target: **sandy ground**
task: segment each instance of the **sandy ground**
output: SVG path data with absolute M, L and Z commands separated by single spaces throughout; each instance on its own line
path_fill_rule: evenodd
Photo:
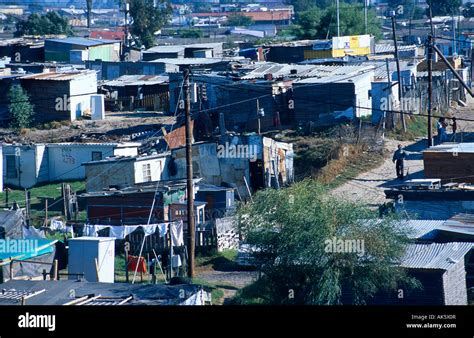
M 426 139 L 415 142 L 400 142 L 395 140 L 385 139 L 385 147 L 389 153 L 384 162 L 378 167 L 355 177 L 332 191 L 333 195 L 355 201 L 360 201 L 369 205 L 374 206 L 386 202 L 384 193 L 384 189 L 396 186 L 403 182 L 396 178 L 395 166 L 392 162 L 392 154 L 396 150 L 397 144 L 401 143 L 405 149 L 409 154 L 405 164 L 405 171 L 406 179 L 423 178 L 423 164 L 421 151 L 426 148 Z M 451 110 L 451 116 L 455 116 L 459 118 L 472 119 L 473 121 L 458 121 L 458 142 L 474 142 L 474 99 L 468 96 L 466 103 L 466 107 L 457 106 Z M 447 133 L 451 133 L 450 126 Z M 436 135 L 436 131 L 433 131 L 434 135 Z
M 422 140 L 418 142 L 400 142 L 395 140 L 385 139 L 385 147 L 389 153 L 382 164 L 378 167 L 361 174 L 349 180 L 344 184 L 338 187 L 332 191 L 332 195 L 354 201 L 362 202 L 371 206 L 375 206 L 386 202 L 384 189 L 402 184 L 402 181 L 396 178 L 395 164 L 392 161 L 392 154 L 396 149 L 398 144 L 402 144 L 408 154 L 405 164 L 405 171 L 406 179 L 423 178 L 423 164 L 421 150 L 425 148 L 426 141 Z
M 9 129 L 0 129 L 0 140 L 9 143 L 13 142 L 34 143 L 61 142 L 89 142 L 96 141 L 100 142 L 127 141 L 133 140 L 139 134 L 145 132 L 159 132 L 162 125 L 175 123 L 175 118 L 170 116 L 166 116 L 161 113 L 147 112 L 107 112 L 106 119 L 101 121 L 81 120 L 75 121 L 69 125 L 60 126 L 54 129 L 43 129 L 35 128 L 29 129 L 23 134 L 15 134 Z

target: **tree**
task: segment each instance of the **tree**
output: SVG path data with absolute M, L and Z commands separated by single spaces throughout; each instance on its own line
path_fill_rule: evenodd
M 409 233 L 401 227 L 394 226 L 394 218 L 375 219 L 373 212 L 357 204 L 336 199 L 328 194 L 320 184 L 308 179 L 284 189 L 268 189 L 254 194 L 252 202 L 241 206 L 238 212 L 240 230 L 249 245 L 255 249 L 253 257 L 262 277 L 251 287 L 256 291 L 246 296 L 255 297 L 254 301 L 269 304 L 366 304 L 374 295 L 393 292 L 400 288 L 407 289 L 421 287 L 417 280 L 408 276 L 397 264 L 405 253 Z
M 292 0 L 291 3 L 293 6 L 296 13 L 300 12 L 305 11 L 314 7 L 318 7 L 318 8 L 322 9 L 326 8 L 334 3 L 334 0 L 320 0 L 316 1 L 312 0 Z
M 160 0 L 156 1 L 152 0 L 130 0 L 130 16 L 132 17 L 133 21 L 131 25 L 131 33 L 135 38 L 138 45 L 147 48 L 153 47 L 155 41 L 154 34 L 158 31 L 170 20 L 172 11 L 171 5 L 165 0 Z
M 326 39 L 337 35 L 336 7 L 332 6 L 323 11 L 316 8 L 312 8 L 307 11 L 300 13 L 297 23 L 299 27 L 295 29 L 295 33 L 298 38 L 309 39 Z M 363 8 L 359 5 L 342 3 L 340 5 L 340 36 L 355 35 L 365 34 L 364 13 Z M 381 36 L 380 24 L 373 9 L 369 9 L 368 14 L 368 33 L 373 35 L 378 38 Z
M 449 16 L 458 14 L 459 8 L 462 4 L 462 0 L 427 0 L 428 7 L 429 6 L 431 6 L 431 11 L 433 16 Z M 429 17 L 430 13 L 429 7 L 427 10 L 427 14 Z
M 321 36 L 322 32 L 322 28 L 320 24 L 322 12 L 319 8 L 312 8 L 300 13 L 297 22 L 297 26 L 295 29 L 295 35 L 299 38 L 317 38 Z
M 423 19 L 426 13 L 426 12 L 423 8 L 419 6 L 415 6 L 413 10 L 412 17 L 413 20 Z
M 474 17 L 474 3 L 469 2 L 464 5 L 464 7 L 462 13 L 465 18 L 470 18 Z
M 34 112 L 34 106 L 30 102 L 28 94 L 24 90 L 20 85 L 12 85 L 7 95 L 8 99 L 10 103 L 8 107 L 11 115 L 12 120 L 10 124 L 10 128 L 18 129 L 27 128 L 31 125 Z
M 189 29 L 179 29 L 177 30 L 177 34 L 182 38 L 201 38 L 203 34 L 201 30 L 199 29 L 191 28 Z
M 30 15 L 26 20 L 19 20 L 16 25 L 16 29 L 15 36 L 32 35 L 44 35 L 59 34 L 72 35 L 73 33 L 72 29 L 68 22 L 67 18 L 63 18 L 56 12 L 49 12 L 44 15 L 40 15 L 35 13 Z
M 253 19 L 250 17 L 244 15 L 238 14 L 232 14 L 228 16 L 227 21 L 227 26 L 248 26 L 252 24 L 253 24 Z

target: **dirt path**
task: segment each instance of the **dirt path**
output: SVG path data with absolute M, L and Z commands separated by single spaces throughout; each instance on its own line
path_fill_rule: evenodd
M 426 141 L 422 140 L 418 142 L 403 142 L 387 139 L 384 144 L 388 154 L 383 163 L 378 167 L 361 174 L 356 177 L 352 178 L 342 185 L 332 191 L 333 195 L 353 201 L 357 201 L 362 202 L 371 206 L 375 206 L 383 203 L 387 201 L 385 198 L 384 189 L 402 184 L 402 181 L 396 178 L 395 167 L 392 161 L 392 155 L 400 142 L 408 153 L 407 159 L 405 162 L 405 171 L 406 179 L 423 178 L 423 164 L 421 151 L 425 148 Z

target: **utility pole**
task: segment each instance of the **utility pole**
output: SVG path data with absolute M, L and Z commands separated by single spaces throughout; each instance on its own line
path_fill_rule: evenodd
M 392 20 L 392 27 L 394 46 L 396 62 L 397 71 L 398 83 L 398 95 L 400 111 L 400 115 L 403 128 L 403 131 L 406 132 L 406 124 L 404 115 L 403 110 L 402 100 L 403 94 L 403 82 L 401 76 L 399 57 L 398 46 L 396 34 L 395 17 L 395 12 L 393 11 L 391 12 L 392 16 L 391 18 Z
M 368 0 L 364 0 L 364 12 L 365 28 L 365 34 L 368 34 Z
M 340 37 L 340 24 L 339 7 L 339 0 L 336 0 L 336 4 L 337 20 L 337 36 Z
M 453 41 L 453 52 L 452 54 L 453 56 L 457 54 L 456 41 L 456 33 L 455 18 L 453 13 L 452 18 L 452 23 Z
M 430 34 L 428 37 L 427 55 L 428 59 L 427 61 L 428 63 L 428 127 L 428 147 L 429 147 L 433 146 L 432 133 L 432 71 L 433 49 L 433 44 L 432 37 Z
M 125 0 L 124 3 L 124 10 L 123 8 L 124 14 L 124 45 L 127 46 L 128 46 L 128 19 L 129 7 L 130 9 L 129 4 L 127 0 Z
M 258 135 L 262 134 L 261 133 L 261 129 L 260 112 L 259 101 L 257 98 L 256 103 L 257 115 L 258 129 L 257 127 L 258 131 Z
M 92 4 L 92 0 L 88 0 L 86 1 L 87 9 L 87 28 L 90 28 L 91 24 L 91 16 Z
M 192 278 L 194 277 L 195 243 L 195 233 L 194 210 L 194 200 L 192 156 L 192 138 L 193 133 L 191 123 L 192 123 L 191 116 L 191 107 L 190 92 L 189 75 L 190 71 L 188 66 L 183 70 L 183 88 L 185 95 L 185 122 L 186 144 L 187 193 L 187 212 L 188 234 L 188 248 L 189 252 L 188 259 L 188 277 Z

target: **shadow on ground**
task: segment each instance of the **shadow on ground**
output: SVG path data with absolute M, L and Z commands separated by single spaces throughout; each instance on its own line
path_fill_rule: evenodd
M 226 272 L 241 271 L 251 271 L 255 270 L 254 268 L 250 267 L 242 266 L 231 260 L 225 257 L 220 256 L 218 257 L 211 258 L 202 263 L 202 267 L 210 266 L 213 270 L 218 271 Z

